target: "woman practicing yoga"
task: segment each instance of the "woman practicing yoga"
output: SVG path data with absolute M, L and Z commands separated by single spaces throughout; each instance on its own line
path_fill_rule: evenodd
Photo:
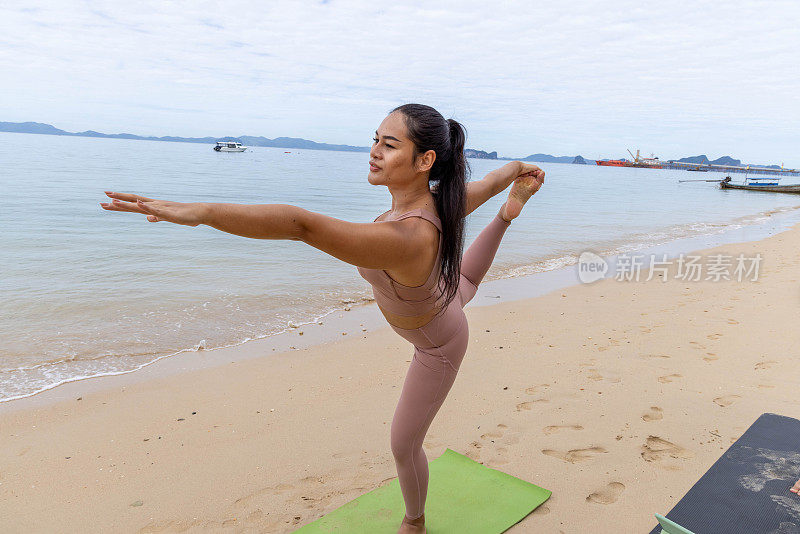
M 151 222 L 165 221 L 192 226 L 205 224 L 229 233 L 257 239 L 290 239 L 304 242 L 356 267 L 360 275 L 372 285 L 376 303 L 392 328 L 415 347 L 391 426 L 391 445 L 406 510 L 398 533 L 424 532 L 424 509 L 428 483 L 428 464 L 422 445 L 427 430 L 451 388 L 467 348 L 469 333 L 463 306 L 473 298 L 494 257 L 506 229 L 519 214 L 527 200 L 542 186 L 545 173 L 539 167 L 518 161 L 510 162 L 477 181 L 467 182 L 468 166 L 464 155 L 465 131 L 461 124 L 422 104 L 405 104 L 394 109 L 379 125 L 370 153 L 369 184 L 387 186 L 392 197 L 392 209 L 369 223 L 348 222 L 286 204 L 247 205 L 220 203 L 181 203 L 148 198 L 133 194 L 106 192 L 113 202 L 100 204 L 105 210 L 144 213 Z M 462 256 L 464 217 L 512 184 L 507 201 Z

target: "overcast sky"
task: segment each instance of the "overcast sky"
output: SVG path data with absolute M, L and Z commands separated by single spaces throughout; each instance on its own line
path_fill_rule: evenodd
M 626 156 L 626 148 L 668 159 L 703 153 L 713 159 L 727 154 L 747 162 L 800 165 L 800 2 L 606 1 L 517 2 L 498 5 L 483 1 L 360 2 L 331 0 L 320 2 L 66 2 L 6 2 L 0 9 L 0 121 L 49 123 L 68 131 L 96 130 L 108 133 L 195 136 L 251 135 L 303 137 L 314 141 L 369 146 L 374 130 L 392 107 L 407 102 L 425 103 L 466 124 L 469 147 L 498 152 L 502 156 L 521 157 L 538 152 L 594 158 Z

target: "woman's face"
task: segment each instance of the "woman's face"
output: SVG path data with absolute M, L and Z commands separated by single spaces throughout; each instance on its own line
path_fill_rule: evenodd
M 415 146 L 408 137 L 403 115 L 399 112 L 393 112 L 384 119 L 377 129 L 370 152 L 370 168 L 368 176 L 369 183 L 375 185 L 405 185 L 411 183 L 420 171 L 415 165 Z

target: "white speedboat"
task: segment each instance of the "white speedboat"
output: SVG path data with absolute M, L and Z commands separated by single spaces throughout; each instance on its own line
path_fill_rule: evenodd
M 217 142 L 213 149 L 218 152 L 244 152 L 247 148 L 247 147 L 238 142 L 228 141 L 222 142 Z

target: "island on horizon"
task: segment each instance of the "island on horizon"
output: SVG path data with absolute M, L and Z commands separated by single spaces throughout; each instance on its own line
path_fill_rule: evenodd
M 282 137 L 271 139 L 261 136 L 252 136 L 248 135 L 215 137 L 143 136 L 128 133 L 108 134 L 90 130 L 79 132 L 70 132 L 57 128 L 50 124 L 34 122 L 0 122 L 0 132 L 119 139 L 212 144 L 221 141 L 236 141 L 248 146 L 258 147 L 286 148 L 354 152 L 369 152 L 371 148 L 341 144 L 320 143 L 302 138 Z M 465 154 L 467 158 L 480 159 L 505 160 L 511 161 L 515 160 L 535 162 L 592 165 L 596 164 L 595 160 L 584 159 L 581 155 L 571 156 L 554 156 L 549 154 L 537 153 L 522 157 L 499 157 L 496 151 L 488 152 L 482 150 L 467 148 Z M 738 159 L 726 155 L 711 161 L 706 155 L 699 155 L 669 161 L 669 162 L 688 163 L 702 166 L 719 165 L 730 167 L 756 167 L 779 170 L 783 167 L 776 165 L 766 165 L 744 164 Z

